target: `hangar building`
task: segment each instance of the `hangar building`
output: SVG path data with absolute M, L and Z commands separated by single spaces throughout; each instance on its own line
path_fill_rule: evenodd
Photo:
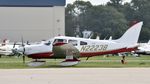
M 33 41 L 39 41 L 44 39 L 48 39 L 52 37 L 65 34 L 65 6 L 66 0 L 0 0 L 0 39 L 4 39 L 6 38 L 11 40 L 12 41 L 20 41 L 22 36 L 23 36 L 24 40 Z

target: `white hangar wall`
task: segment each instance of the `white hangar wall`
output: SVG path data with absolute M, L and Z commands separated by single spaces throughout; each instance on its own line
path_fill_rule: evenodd
M 28 40 L 33 42 L 35 41 L 39 41 L 44 39 L 48 39 L 52 37 L 60 35 L 64 35 L 65 33 L 65 7 L 63 6 L 54 6 L 52 7 L 0 7 L 0 39 L 4 39 L 6 38 L 11 40 L 12 41 L 21 41 L 21 37 L 23 36 L 24 40 Z

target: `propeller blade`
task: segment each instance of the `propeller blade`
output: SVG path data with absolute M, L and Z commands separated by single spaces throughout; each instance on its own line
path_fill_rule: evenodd
M 25 55 L 23 55 L 23 63 L 25 63 Z
M 24 41 L 22 36 L 21 39 L 22 45 L 24 48 Z
M 23 63 L 25 63 L 25 47 L 23 37 L 23 35 L 21 39 L 23 50 L 22 54 L 23 56 Z
M 23 56 L 25 53 L 25 47 L 23 47 Z
M 25 63 L 25 47 L 23 45 L 23 63 Z
M 13 48 L 15 48 L 16 42 L 14 42 Z

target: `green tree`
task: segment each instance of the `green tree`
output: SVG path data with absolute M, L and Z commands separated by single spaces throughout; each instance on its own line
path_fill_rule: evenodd
M 140 40 L 141 41 L 148 41 L 150 38 L 150 31 L 149 33 L 150 29 L 150 23 L 149 25 L 150 17 L 150 0 L 133 0 L 131 1 L 132 7 L 133 8 L 135 12 L 134 14 L 135 16 L 133 17 L 140 21 L 144 21 L 143 29 L 141 33 Z
M 66 14 L 65 12 L 66 17 L 65 15 L 66 19 L 65 24 L 66 22 L 65 26 L 66 24 L 66 35 L 73 36 L 74 36 L 75 30 L 76 27 L 79 26 L 80 26 L 79 19 L 80 14 L 84 14 L 87 9 L 93 6 L 91 4 L 90 2 L 78 1 L 80 0 L 76 1 L 72 4 L 68 4 L 66 8 Z
M 117 9 L 121 7 L 123 2 L 123 0 L 110 0 L 107 4 L 108 6 L 112 6 L 116 8 Z
M 83 16 L 86 18 L 82 19 L 80 18 L 79 22 L 83 24 L 81 24 L 81 28 L 85 29 L 83 28 L 85 28 L 89 30 L 93 30 L 92 31 L 100 33 L 102 38 L 105 38 L 107 36 L 113 36 L 113 38 L 117 38 L 121 36 L 124 31 L 127 27 L 127 25 L 126 27 L 127 22 L 123 14 L 119 12 L 114 8 L 110 6 L 105 6 L 99 5 L 101 6 L 94 6 L 87 10 L 84 15 L 81 14 L 81 16 Z
M 73 30 L 75 21 L 74 18 L 75 18 L 73 12 L 72 13 L 73 7 L 73 5 L 69 4 L 68 4 L 65 10 L 65 32 L 67 36 L 70 35 L 68 36 L 72 36 L 74 32 L 74 28 Z
M 150 34 L 150 23 L 149 25 L 150 17 L 150 0 L 132 0 L 131 3 L 123 3 L 123 0 L 111 0 L 105 5 L 92 6 L 90 2 L 86 2 L 78 0 L 72 4 L 68 4 L 66 8 L 66 35 L 70 35 L 72 36 L 74 35 L 74 31 L 77 25 L 78 26 L 79 26 L 81 30 L 87 29 L 98 33 L 102 35 L 101 36 L 102 39 L 106 37 L 107 36 L 113 36 L 113 38 L 117 38 L 121 36 L 127 29 L 130 23 L 137 21 L 143 21 L 144 23 L 140 37 L 140 41 L 145 41 L 149 40 Z

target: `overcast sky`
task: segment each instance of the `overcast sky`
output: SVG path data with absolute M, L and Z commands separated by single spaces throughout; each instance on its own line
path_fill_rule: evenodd
M 94 5 L 105 4 L 110 0 L 82 0 L 85 1 L 89 1 Z M 71 3 L 72 3 L 77 0 L 66 0 L 66 4 Z M 126 2 L 130 2 L 132 0 L 123 0 Z

